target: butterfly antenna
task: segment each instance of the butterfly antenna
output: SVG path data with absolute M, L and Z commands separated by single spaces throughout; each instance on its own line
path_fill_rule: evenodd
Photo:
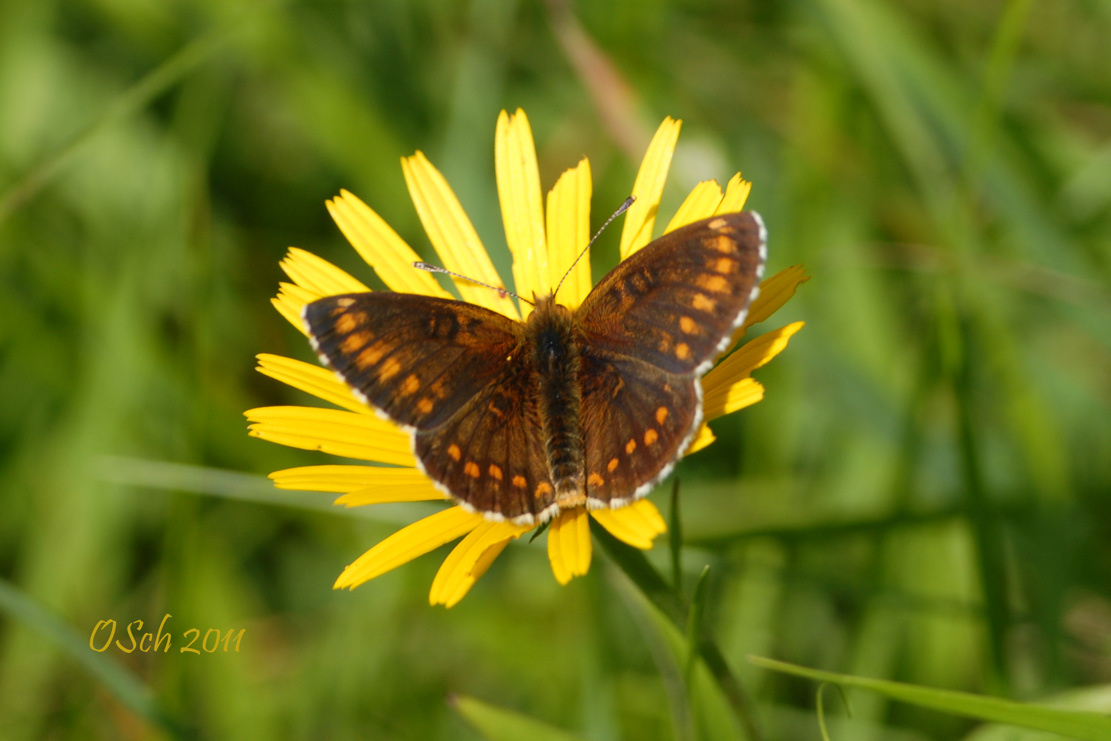
M 511 296 L 530 305 L 536 306 L 533 302 L 523 298 L 516 294 L 504 288 L 494 286 L 460 274 L 435 265 L 420 261 L 416 261 L 411 264 L 415 268 L 429 272 L 436 273 L 441 273 L 470 282 L 474 284 L 488 288 L 497 292 L 500 297 Z
M 563 283 L 578 263 L 609 224 L 628 209 L 636 200 L 636 195 L 630 195 L 606 221 L 591 239 L 586 247 L 581 251 L 572 264 L 564 274 L 552 295 L 555 296 Z

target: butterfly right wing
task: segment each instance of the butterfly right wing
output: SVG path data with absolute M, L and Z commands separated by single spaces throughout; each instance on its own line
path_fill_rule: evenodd
M 715 357 L 726 347 L 734 330 L 743 323 L 749 306 L 756 295 L 766 259 L 765 228 L 759 216 L 751 211 L 710 217 L 672 231 L 632 255 L 603 278 L 575 312 L 591 346 L 638 358 L 674 375 L 703 374 L 710 368 Z
M 451 496 L 489 518 L 533 522 L 550 514 L 554 497 L 546 463 L 534 391 L 536 382 L 529 353 L 523 351 L 524 337 L 522 324 L 470 303 L 403 293 L 373 292 L 327 297 L 308 304 L 302 314 L 312 342 L 321 359 L 341 377 L 359 397 L 411 432 L 416 458 L 427 475 Z
M 715 216 L 674 230 L 634 254 L 603 278 L 575 313 L 584 333 L 582 418 L 587 458 L 587 498 L 592 506 L 618 507 L 642 496 L 667 475 L 684 450 L 701 422 L 700 376 L 707 371 L 744 319 L 762 276 L 766 249 L 763 223 L 755 213 L 747 212 Z
M 581 415 L 584 438 L 587 504 L 591 507 L 621 507 L 645 495 L 669 473 L 685 448 L 701 417 L 700 394 L 696 378 L 677 377 L 643 361 L 587 346 L 581 354 L 582 404 Z

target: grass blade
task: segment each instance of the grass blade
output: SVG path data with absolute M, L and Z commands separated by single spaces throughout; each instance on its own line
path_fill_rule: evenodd
M 125 707 L 151 724 L 161 729 L 174 739 L 190 738 L 179 722 L 174 719 L 158 704 L 149 688 L 133 673 L 123 665 L 104 654 L 91 650 L 87 641 L 56 615 L 38 604 L 8 582 L 0 579 L 0 610 L 9 615 L 12 619 L 44 636 L 77 663 L 85 668 L 91 676 Z
M 450 698 L 449 703 L 459 715 L 489 741 L 518 741 L 523 738 L 532 741 L 583 741 L 582 737 L 517 712 L 502 708 L 465 695 L 458 695 Z
M 1066 710 L 1039 704 L 1025 703 L 999 698 L 841 674 L 811 669 L 762 657 L 751 656 L 747 659 L 756 666 L 817 681 L 870 690 L 907 703 L 948 713 L 985 721 L 998 722 L 1038 730 L 1053 732 L 1084 741 L 1111 741 L 1111 718 L 1097 713 Z

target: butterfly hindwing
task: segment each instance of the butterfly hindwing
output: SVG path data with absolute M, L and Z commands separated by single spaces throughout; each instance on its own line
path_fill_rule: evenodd
M 587 347 L 582 354 L 583 382 L 582 424 L 585 444 L 586 492 L 589 506 L 621 506 L 644 494 L 670 471 L 701 415 L 695 378 L 670 375 L 654 366 L 626 356 L 612 355 Z
M 392 421 L 420 430 L 434 428 L 444 423 L 481 390 L 503 374 L 506 358 L 513 354 L 523 340 L 519 323 L 473 304 L 418 295 L 388 292 L 372 292 L 326 297 L 306 305 L 302 315 L 316 351 L 331 368 L 368 403 L 383 411 Z
M 765 253 L 764 228 L 759 216 L 749 211 L 712 217 L 672 231 L 628 258 L 602 279 L 575 313 L 586 331 L 586 344 L 642 360 L 677 376 L 705 370 L 743 319 L 762 276 Z
M 414 448 L 425 472 L 465 504 L 491 518 L 530 522 L 550 516 L 554 492 L 544 451 L 543 431 L 537 408 L 535 371 L 527 353 L 521 353 L 508 363 L 503 375 L 480 392 L 442 426 L 434 430 L 416 433 Z

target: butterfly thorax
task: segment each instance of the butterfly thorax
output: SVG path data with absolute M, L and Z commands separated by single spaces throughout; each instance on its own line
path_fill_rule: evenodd
M 527 345 L 532 349 L 539 414 L 548 467 L 560 509 L 585 504 L 584 472 L 584 450 L 581 419 L 580 353 L 583 339 L 571 312 L 549 297 L 538 301 L 526 324 Z

